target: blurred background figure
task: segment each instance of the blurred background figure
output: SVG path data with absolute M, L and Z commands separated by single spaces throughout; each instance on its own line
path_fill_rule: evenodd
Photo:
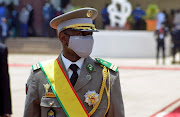
M 49 23 L 51 19 L 55 16 L 55 10 L 52 5 L 52 3 L 51 5 L 48 1 L 43 7 L 43 11 L 42 9 L 43 15 L 43 26 L 44 24 L 43 29 L 43 36 L 46 37 L 53 37 L 54 35 L 53 29 L 50 28 Z
M 165 16 L 165 21 L 163 22 L 165 26 L 169 28 L 170 26 L 169 15 L 165 9 L 161 12 L 163 12 Z
M 19 15 L 20 27 L 20 36 L 23 37 L 27 37 L 28 35 L 28 27 L 29 13 L 26 7 L 23 7 L 25 8 L 21 8 L 23 9 L 21 10 Z
M 174 28 L 174 22 L 173 24 L 175 14 L 175 10 L 173 9 L 171 9 L 170 12 L 168 19 L 169 25 L 169 30 L 172 31 L 173 26 Z
M 58 7 L 56 10 L 56 15 L 54 16 L 58 16 L 63 14 L 63 12 L 61 8 L 62 7 Z
M 173 22 L 173 26 L 174 26 L 172 29 L 171 36 L 172 34 L 172 54 L 173 58 L 172 63 L 175 64 L 176 62 L 175 57 L 178 52 L 180 52 L 180 9 L 178 9 L 175 14 Z
M 49 12 L 50 4 L 48 1 L 43 7 L 43 11 L 42 9 L 43 15 L 43 35 L 45 38 L 48 34 L 49 36 L 50 31 L 49 33 L 49 26 L 50 16 Z
M 164 24 L 166 20 L 166 18 L 165 14 L 161 11 L 157 14 L 156 20 L 157 18 L 157 23 L 156 28 L 158 31 L 161 27 L 163 22 L 163 24 Z
M 2 17 L 6 17 L 6 11 L 7 11 L 5 6 L 3 2 L 0 4 L 0 20 Z
M 61 7 L 62 9 L 66 9 L 69 4 L 70 4 L 70 0 L 61 0 Z
M 34 21 L 34 10 L 30 4 L 27 4 L 27 9 L 29 13 L 28 24 L 28 35 L 31 36 L 36 36 L 36 34 L 35 29 L 33 25 Z
M 56 14 L 56 11 L 52 4 L 50 3 L 49 11 L 50 17 L 49 23 L 50 21 L 50 20 L 54 18 Z M 55 36 L 54 33 L 56 31 L 49 26 L 50 33 L 50 37 L 54 37 Z M 48 25 L 49 25 L 49 24 L 48 23 Z
M 177 30 L 180 30 L 180 9 L 178 9 L 175 14 L 173 24 L 174 24 L 174 28 Z
M 180 53 L 180 30 L 173 29 L 171 33 L 172 39 L 171 50 L 172 48 L 172 55 L 173 59 L 172 60 L 172 64 L 175 64 L 176 62 L 175 57 L 176 59 L 176 55 L 179 51 Z M 179 60 L 180 62 L 180 57 Z
M 137 4 L 135 9 L 133 10 L 132 14 L 134 21 L 133 29 L 136 30 L 141 30 L 145 28 L 143 26 L 145 22 L 143 18 L 146 14 L 145 11 L 142 10 L 140 4 Z
M 7 60 L 8 56 L 8 52 L 7 47 L 3 44 L 0 43 L 0 117 L 11 117 L 12 112 L 11 105 L 11 99 L 10 86 L 10 82 L 8 70 L 8 64 Z
M 9 4 L 11 5 L 8 5 L 8 15 L 7 20 L 8 18 L 8 24 L 9 36 L 14 38 L 18 36 L 19 36 L 19 24 L 18 15 L 18 11 L 17 11 L 15 6 L 13 4 Z
M 161 26 L 158 27 L 160 28 L 155 31 L 157 46 L 157 48 L 156 53 L 157 51 L 156 58 L 156 64 L 159 64 L 159 60 L 160 50 L 161 48 L 162 52 L 163 64 L 165 64 L 165 37 L 166 37 L 168 32 L 168 28 L 166 27 L 164 23 L 162 23 Z
M 104 8 L 103 8 L 101 12 L 102 18 L 103 27 L 101 28 L 105 29 L 106 26 L 110 24 L 109 15 L 108 11 L 107 10 L 108 4 L 106 4 Z
M 0 29 L 0 35 L 1 41 L 4 45 L 5 44 L 6 38 L 8 35 L 8 28 L 7 21 L 5 17 L 3 17 L 1 18 Z

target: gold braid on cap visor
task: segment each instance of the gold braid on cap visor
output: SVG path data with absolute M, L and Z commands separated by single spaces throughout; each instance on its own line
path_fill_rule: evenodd
M 98 30 L 96 29 L 94 24 L 84 23 L 80 24 L 75 24 L 64 27 L 64 31 L 66 29 L 71 29 L 84 30 Z

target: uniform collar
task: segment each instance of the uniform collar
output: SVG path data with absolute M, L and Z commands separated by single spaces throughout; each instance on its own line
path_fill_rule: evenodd
M 61 53 L 61 57 L 63 62 L 66 69 L 67 70 L 68 70 L 71 64 L 75 64 L 81 69 L 84 62 L 84 58 L 81 58 L 75 62 L 72 62 L 63 56 L 63 53 Z

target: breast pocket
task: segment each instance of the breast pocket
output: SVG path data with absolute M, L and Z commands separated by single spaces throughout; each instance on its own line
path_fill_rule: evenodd
M 105 111 L 106 113 L 107 105 L 107 101 L 106 100 L 102 100 L 100 104 L 94 113 L 91 117 L 104 117 Z M 87 107 L 87 111 L 90 112 L 92 109 L 92 105 L 91 107 Z
M 53 110 L 55 114 L 55 116 L 59 117 L 57 116 L 65 117 L 66 117 L 66 116 L 62 108 L 62 107 L 56 98 L 51 98 L 43 97 L 42 96 L 40 105 L 41 107 L 41 117 L 47 117 L 48 113 L 50 109 L 54 109 Z

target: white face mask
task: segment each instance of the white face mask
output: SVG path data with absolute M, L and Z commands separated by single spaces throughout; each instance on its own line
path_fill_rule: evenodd
M 91 54 L 94 42 L 94 40 L 92 36 L 93 35 L 89 35 L 85 36 L 70 36 L 69 43 L 68 47 L 74 51 L 77 55 L 83 58 L 85 58 L 89 56 Z

